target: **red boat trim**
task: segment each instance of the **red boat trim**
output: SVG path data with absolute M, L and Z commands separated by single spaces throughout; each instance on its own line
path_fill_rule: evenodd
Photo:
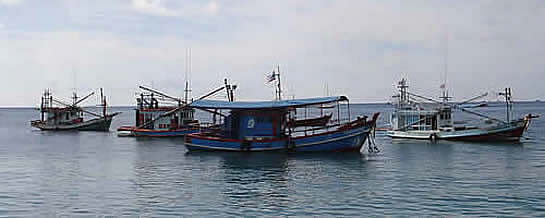
M 150 129 L 134 128 L 135 129 L 131 129 L 131 131 L 136 132 L 149 132 L 154 133 L 171 132 L 184 131 L 199 130 L 199 128 L 185 128 L 181 129 L 167 130 L 156 130 Z

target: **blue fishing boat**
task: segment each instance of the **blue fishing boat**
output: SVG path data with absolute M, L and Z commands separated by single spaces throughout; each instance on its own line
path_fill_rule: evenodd
M 216 151 L 237 151 L 241 152 L 262 151 L 352 151 L 359 152 L 369 136 L 373 136 L 376 121 L 379 114 L 375 113 L 371 119 L 364 116 L 351 120 L 349 100 L 344 96 L 336 96 L 334 97 L 326 97 L 302 99 L 250 102 L 235 102 L 212 100 L 201 100 L 192 102 L 189 107 L 210 111 L 217 123 L 208 128 L 201 128 L 201 132 L 185 135 L 185 144 L 188 150 L 193 151 L 197 150 Z M 378 152 L 377 146 L 370 146 L 370 152 Z

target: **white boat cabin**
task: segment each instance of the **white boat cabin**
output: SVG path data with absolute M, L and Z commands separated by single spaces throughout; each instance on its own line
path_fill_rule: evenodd
M 194 119 L 194 114 L 195 110 L 192 108 L 187 107 L 187 108 L 180 109 L 175 112 L 165 116 L 165 114 L 178 108 L 178 106 L 159 106 L 159 101 L 152 95 L 146 95 L 142 94 L 140 98 L 137 98 L 137 103 L 138 107 L 136 110 L 136 126 L 147 124 L 141 127 L 145 129 L 162 130 L 169 130 L 187 127 L 189 125 L 198 123 L 198 121 Z
M 394 112 L 390 115 L 390 122 L 392 130 L 399 131 L 409 131 L 413 130 L 422 131 L 435 131 L 433 130 L 449 131 L 453 129 L 452 108 L 447 106 L 434 104 L 422 104 L 411 101 L 408 91 L 407 81 L 404 79 L 399 82 L 398 87 L 400 91 L 399 95 L 393 96 L 399 100 L 394 104 L 395 108 Z
M 55 125 L 70 124 L 74 124 L 83 122 L 83 112 L 75 108 L 65 108 L 52 107 L 48 108 L 44 108 L 43 111 L 45 118 L 46 116 L 46 121 L 47 125 Z

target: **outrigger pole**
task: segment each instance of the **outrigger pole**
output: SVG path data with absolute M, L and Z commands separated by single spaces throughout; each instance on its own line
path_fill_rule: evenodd
M 143 86 L 139 86 L 139 88 L 144 90 L 147 91 L 154 93 L 166 98 L 176 101 L 180 103 L 181 102 L 185 104 L 187 104 L 187 102 L 184 102 L 182 99 L 170 96 L 162 92 L 155 90 L 154 89 Z
M 168 116 L 173 113 L 181 109 L 185 108 L 189 106 L 189 104 L 185 103 L 185 104 L 166 112 L 165 113 L 158 116 L 153 119 L 143 123 L 136 128 L 140 128 L 154 122 L 158 119 L 163 117 Z M 215 94 L 220 91 L 221 91 L 227 87 L 223 86 L 222 86 L 203 96 L 196 100 L 197 101 L 202 100 L 210 96 Z M 150 91 L 156 91 L 151 89 L 148 90 L 148 88 L 141 86 L 140 87 L 140 88 Z M 173 98 L 174 97 L 166 96 L 165 94 L 165 97 Z M 161 92 L 157 93 L 158 94 Z
M 85 110 L 80 107 L 71 105 L 69 104 L 67 104 L 59 100 L 52 98 L 51 99 L 51 100 L 66 107 L 71 107 L 76 108 L 81 111 L 92 115 L 97 117 L 102 118 L 102 116 L 98 114 Z
M 493 120 L 504 123 L 506 123 L 505 121 L 501 120 L 488 116 L 462 108 L 457 105 L 451 105 L 441 102 L 437 101 L 433 99 L 418 95 L 408 92 L 406 92 L 410 95 L 423 99 L 439 104 L 444 106 L 448 106 L 453 107 L 462 111 L 468 113 L 485 118 Z
M 75 106 L 80 103 L 82 102 L 91 96 L 95 94 L 95 92 L 91 92 L 91 93 L 77 101 L 72 105 Z

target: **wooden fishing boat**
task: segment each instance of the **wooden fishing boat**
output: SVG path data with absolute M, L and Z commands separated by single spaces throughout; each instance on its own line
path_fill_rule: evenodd
M 298 152 L 309 151 L 352 151 L 359 152 L 368 138 L 373 132 L 378 115 L 377 112 L 371 120 L 366 117 L 358 117 L 351 121 L 349 107 L 344 115 L 349 118 L 339 119 L 341 114 L 339 103 L 349 103 L 345 96 L 330 97 L 252 102 L 232 102 L 212 100 L 202 100 L 193 102 L 189 105 L 194 108 L 205 109 L 220 117 L 220 124 L 218 128 L 211 128 L 201 129 L 201 132 L 185 135 L 185 145 L 189 151 L 203 150 L 208 151 L 237 151 L 241 152 L 262 151 L 294 151 Z M 305 117 L 298 121 L 298 115 L 313 113 L 304 113 L 315 105 L 336 104 L 337 114 L 336 120 L 331 120 L 329 116 L 312 119 Z M 377 152 L 378 148 L 369 146 L 371 152 Z M 322 122 L 326 119 L 330 122 Z M 228 111 L 224 113 L 219 111 Z
M 78 130 L 81 131 L 109 131 L 112 119 L 112 118 L 121 112 L 117 112 L 112 114 L 107 114 L 107 105 L 106 98 L 103 94 L 101 88 L 101 104 L 98 106 L 102 107 L 102 115 L 90 111 L 78 106 L 78 105 L 95 93 L 93 92 L 83 98 L 78 100 L 78 96 L 74 92 L 73 99 L 73 103 L 69 104 L 53 97 L 50 91 L 46 90 L 41 100 L 40 112 L 41 114 L 41 119 L 31 121 L 31 126 L 46 131 Z M 84 114 L 88 114 L 97 118 L 88 120 L 84 120 Z M 59 107 L 53 105 L 55 105 L 62 105 Z
M 182 137 L 187 134 L 200 132 L 200 122 L 194 118 L 195 109 L 190 107 L 188 103 L 190 101 L 187 94 L 188 90 L 187 81 L 186 83 L 186 94 L 184 99 L 175 97 L 153 89 L 148 87 L 140 86 L 140 89 L 144 90 L 137 99 L 137 107 L 135 110 L 135 126 L 123 126 L 118 129 L 118 136 L 123 137 L 131 136 L 138 137 Z M 200 99 L 205 98 L 224 89 L 228 89 L 228 95 L 234 88 L 225 81 L 226 85 L 221 87 L 202 97 Z M 166 105 L 160 104 L 160 100 L 163 103 L 173 103 L 176 105 Z
M 136 98 L 137 102 L 137 107 L 135 110 L 135 126 L 123 126 L 118 129 L 118 136 L 153 137 L 183 137 L 185 134 L 197 132 L 199 130 L 198 125 L 198 121 L 194 119 L 194 109 L 187 107 L 179 108 L 181 106 L 186 104 L 187 99 L 183 100 L 180 98 L 173 97 L 164 93 L 144 86 L 139 87 L 144 91 Z M 174 105 L 160 105 L 160 100 L 163 104 L 174 103 Z
M 473 111 L 461 106 L 466 104 L 471 101 L 484 97 L 487 93 L 457 104 L 452 104 L 447 101 L 452 97 L 448 96 L 448 92 L 443 91 L 442 102 L 434 100 L 430 98 L 408 92 L 407 80 L 403 79 L 398 83 L 399 95 L 393 96 L 399 99 L 390 118 L 391 130 L 387 131 L 386 135 L 393 138 L 436 140 L 487 141 L 485 142 L 503 141 L 518 141 L 529 126 L 532 119 L 540 116 L 529 114 L 519 119 L 512 120 L 512 103 L 511 90 L 506 88 L 504 92 L 498 94 L 505 96 L 506 101 L 507 119 L 503 120 L 495 118 Z M 453 120 L 453 110 L 455 109 L 486 119 L 482 124 L 470 126 L 468 125 L 457 125 Z M 421 99 L 428 102 L 420 102 L 416 99 Z

